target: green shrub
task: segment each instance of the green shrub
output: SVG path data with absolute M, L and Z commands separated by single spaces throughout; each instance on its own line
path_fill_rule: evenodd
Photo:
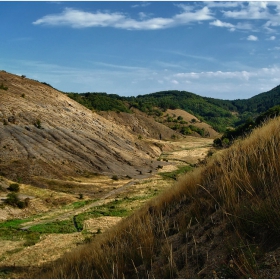
M 13 192 L 19 192 L 20 188 L 19 184 L 15 183 L 14 183 L 10 184 L 10 186 L 8 187 L 8 191 L 9 190 Z
M 0 89 L 4 90 L 8 90 L 8 87 L 4 86 L 3 82 L 2 84 L 1 82 Z
M 180 131 L 180 133 L 182 133 L 184 135 L 188 135 L 192 134 L 192 130 L 188 127 L 182 127 Z
M 15 192 L 12 192 L 7 195 L 6 204 L 8 204 L 14 207 L 18 207 L 18 208 L 22 209 L 28 206 L 29 204 L 29 198 L 25 199 L 24 201 L 20 200 L 18 196 Z
M 34 121 L 34 126 L 38 128 L 39 129 L 41 129 L 42 128 L 41 123 L 42 122 L 38 119 L 36 119 L 35 123 Z
M 7 196 L 6 203 L 12 206 L 19 206 L 16 204 L 18 204 L 20 200 L 19 199 L 16 193 L 14 192 L 10 193 Z
M 118 180 L 118 176 L 117 175 L 113 175 L 111 179 L 114 180 L 118 181 L 116 180 Z

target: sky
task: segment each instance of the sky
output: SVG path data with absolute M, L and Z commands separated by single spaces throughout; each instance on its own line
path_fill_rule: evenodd
M 125 96 L 136 96 L 166 90 L 184 90 L 204 96 L 222 99 L 246 99 L 271 89 L 280 84 L 280 2 L 272 2 L 252 1 L 248 2 L 232 1 L 213 2 L 207 1 L 140 1 L 28 1 L 0 1 L 0 70 L 48 83 L 59 90 L 67 92 L 103 92 Z

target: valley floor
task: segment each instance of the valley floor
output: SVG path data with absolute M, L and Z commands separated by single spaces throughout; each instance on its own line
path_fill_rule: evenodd
M 180 174 L 191 170 L 198 163 L 206 157 L 211 149 L 213 140 L 204 138 L 187 137 L 176 141 L 157 141 L 158 146 L 164 147 L 159 159 L 162 164 L 158 166 L 157 172 L 152 171 L 148 174 L 140 174 L 134 178 L 118 178 L 117 176 L 109 177 L 99 175 L 75 178 L 70 178 L 66 181 L 52 180 L 51 189 L 41 189 L 28 185 L 20 184 L 19 196 L 30 198 L 29 206 L 24 209 L 13 208 L 5 205 L 4 203 L 0 204 L 0 241 L 1 245 L 0 258 L 0 278 L 25 278 L 29 271 L 41 265 L 59 258 L 66 252 L 71 250 L 80 244 L 87 242 L 116 224 L 137 209 L 148 200 L 170 187 Z M 6 187 L 12 182 L 0 177 L 2 185 L 0 189 L 0 198 L 4 199 L 7 195 Z

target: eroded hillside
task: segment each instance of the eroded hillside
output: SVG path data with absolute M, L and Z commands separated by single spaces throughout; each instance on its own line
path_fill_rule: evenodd
M 161 153 L 159 148 L 140 140 L 117 125 L 94 113 L 69 98 L 64 94 L 46 84 L 0 71 L 0 82 L 3 86 L 0 90 L 0 173 L 10 179 L 39 184 L 40 177 L 57 178 L 70 175 L 77 176 L 90 173 L 113 174 L 124 176 L 134 176 L 139 175 L 140 169 L 142 174 L 156 166 L 155 158 Z

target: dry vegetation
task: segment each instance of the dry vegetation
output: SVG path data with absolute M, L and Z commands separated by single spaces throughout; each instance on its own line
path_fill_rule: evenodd
M 243 141 L 238 142 L 229 149 L 215 155 L 210 158 L 205 166 L 185 176 L 176 186 L 164 193 L 100 237 L 95 239 L 88 245 L 82 246 L 40 271 L 42 278 L 187 278 L 279 278 L 279 274 L 280 200 L 279 182 L 280 178 L 280 165 L 278 156 L 280 152 L 280 128 L 279 119 L 275 119 L 267 125 L 255 130 L 251 136 Z

